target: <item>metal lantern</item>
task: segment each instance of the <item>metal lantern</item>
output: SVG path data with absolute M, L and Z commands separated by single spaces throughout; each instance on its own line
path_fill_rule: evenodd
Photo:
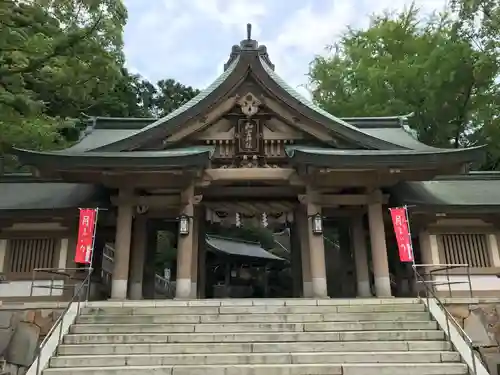
M 323 230 L 322 225 L 322 218 L 320 214 L 318 213 L 312 216 L 312 230 L 313 234 L 322 234 Z
M 179 234 L 184 235 L 188 235 L 189 233 L 189 223 L 190 217 L 184 214 L 179 217 Z

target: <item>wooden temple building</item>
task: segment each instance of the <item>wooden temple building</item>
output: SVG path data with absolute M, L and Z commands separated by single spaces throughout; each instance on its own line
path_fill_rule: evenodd
M 33 268 L 73 269 L 79 207 L 100 207 L 96 240 L 94 266 L 98 269 L 104 244 L 112 243 L 114 250 L 111 289 L 111 299 L 140 299 L 147 296 L 151 278 L 153 232 L 159 228 L 174 228 L 178 233 L 175 297 L 180 298 L 204 298 L 210 269 L 206 267 L 206 228 L 208 224 L 236 225 L 238 220 L 265 216 L 270 225 L 277 223 L 290 229 L 291 270 L 294 296 L 322 298 L 339 296 L 336 285 L 352 286 L 353 296 L 386 297 L 400 293 L 410 265 L 399 262 L 388 208 L 400 205 L 410 206 L 411 231 L 417 264 L 467 264 L 469 268 L 452 270 L 452 277 L 461 281 L 469 271 L 475 295 L 500 295 L 500 258 L 498 242 L 500 238 L 500 176 L 493 173 L 468 173 L 468 166 L 483 157 L 483 148 L 449 149 L 435 148 L 419 142 L 409 129 L 406 116 L 342 118 L 326 112 L 299 94 L 278 76 L 267 48 L 249 37 L 233 47 L 223 72 L 210 86 L 184 105 L 162 118 L 92 118 L 78 143 L 62 151 L 44 152 L 17 149 L 13 151 L 22 164 L 33 167 L 34 174 L 5 176 L 0 179 L 0 268 L 6 280 L 0 287 L 0 299 L 29 298 Z M 343 240 L 335 249 L 327 244 L 323 235 L 330 226 L 338 228 Z M 38 298 L 64 298 L 65 291 L 55 293 L 37 292 Z M 467 288 L 458 284 L 453 286 L 459 293 Z M 349 277 L 342 274 L 343 268 L 352 270 Z

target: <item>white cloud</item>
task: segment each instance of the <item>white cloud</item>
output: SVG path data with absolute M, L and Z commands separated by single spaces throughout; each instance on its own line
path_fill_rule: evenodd
M 184 83 L 201 88 L 214 79 L 222 70 L 222 64 L 227 60 L 231 47 L 246 36 L 245 25 L 249 22 L 253 24 L 252 36 L 268 46 L 268 51 L 278 73 L 294 88 L 306 83 L 309 64 L 315 55 L 323 53 L 326 45 L 333 43 L 347 26 L 358 27 L 366 26 L 372 13 L 390 9 L 400 10 L 411 4 L 411 0 L 356 0 L 352 1 L 336 0 L 329 2 L 322 0 L 184 0 L 149 0 L 146 8 L 143 0 L 125 0 L 128 7 L 130 20 L 126 30 L 126 54 L 128 63 L 150 79 L 174 78 Z M 416 5 L 426 13 L 443 8 L 446 0 L 416 0 Z
M 241 26 L 247 23 L 254 23 L 258 27 L 253 31 L 257 33 L 259 32 L 258 25 L 259 18 L 260 18 L 268 14 L 268 8 L 266 7 L 265 0 L 208 0 L 193 0 L 192 5 L 193 9 L 201 14 L 205 17 L 208 17 L 214 21 L 219 23 L 227 29 L 237 28 L 241 30 Z

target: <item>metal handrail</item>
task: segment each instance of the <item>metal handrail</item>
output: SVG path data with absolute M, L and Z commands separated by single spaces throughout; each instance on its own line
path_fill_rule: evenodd
M 431 314 L 429 300 L 432 299 L 434 300 L 436 304 L 444 314 L 446 318 L 446 334 L 449 340 L 451 340 L 451 332 L 450 330 L 451 326 L 450 324 L 454 325 L 456 329 L 459 333 L 462 338 L 467 345 L 471 355 L 472 363 L 472 367 L 468 362 L 467 364 L 473 375 L 477 375 L 477 368 L 475 350 L 472 339 L 471 339 L 460 325 L 453 316 L 446 308 L 443 303 L 435 293 L 433 288 L 429 287 L 424 278 L 417 270 L 417 266 L 422 266 L 420 265 L 414 265 L 413 268 L 416 280 L 424 285 L 425 292 L 426 306 Z M 419 290 L 418 295 L 421 299 L 420 290 Z M 445 267 L 449 265 L 437 265 Z M 452 266 L 458 266 L 457 264 Z
M 79 286 L 75 292 L 72 298 L 54 324 L 45 336 L 41 343 L 39 345 L 36 352 L 36 357 L 33 363 L 37 360 L 36 371 L 36 375 L 40 375 L 40 364 L 41 356 L 43 349 L 46 345 L 48 341 L 57 328 L 59 329 L 57 347 L 60 345 L 62 338 L 63 322 L 66 315 L 71 307 L 73 303 L 77 302 L 77 317 L 80 312 L 80 304 L 82 301 L 82 294 L 87 302 L 88 298 L 88 290 L 90 289 L 90 285 L 91 277 L 93 269 L 89 267 L 88 271 L 89 271 L 86 277 Z
M 157 286 L 162 288 L 162 291 L 164 295 L 170 298 L 173 298 L 175 291 L 173 287 L 173 283 L 165 278 L 158 274 L 155 274 L 155 290 Z
M 434 286 L 443 285 L 447 285 L 448 287 L 449 297 L 453 297 L 451 284 L 468 284 L 469 290 L 469 295 L 472 299 L 473 295 L 473 291 L 471 281 L 470 265 L 465 263 L 463 264 L 414 264 L 413 266 L 414 270 L 421 268 L 425 270 L 429 268 L 428 274 L 430 281 L 425 279 L 426 274 L 421 275 L 423 280 L 417 280 L 417 283 L 421 283 L 425 285 L 430 284 Z M 466 270 L 467 281 L 450 281 L 450 275 L 449 271 L 453 269 L 461 269 L 465 268 Z M 433 276 L 446 276 L 446 281 L 440 281 L 434 280 Z M 441 273 L 444 272 L 444 275 Z

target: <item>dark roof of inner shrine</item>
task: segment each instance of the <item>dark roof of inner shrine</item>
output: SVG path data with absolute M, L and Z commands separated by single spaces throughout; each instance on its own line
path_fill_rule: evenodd
M 232 238 L 228 238 L 211 235 L 206 235 L 206 242 L 210 250 L 232 256 L 239 257 L 263 259 L 273 261 L 285 261 L 285 260 L 277 256 L 262 248 L 259 243 L 250 242 Z

